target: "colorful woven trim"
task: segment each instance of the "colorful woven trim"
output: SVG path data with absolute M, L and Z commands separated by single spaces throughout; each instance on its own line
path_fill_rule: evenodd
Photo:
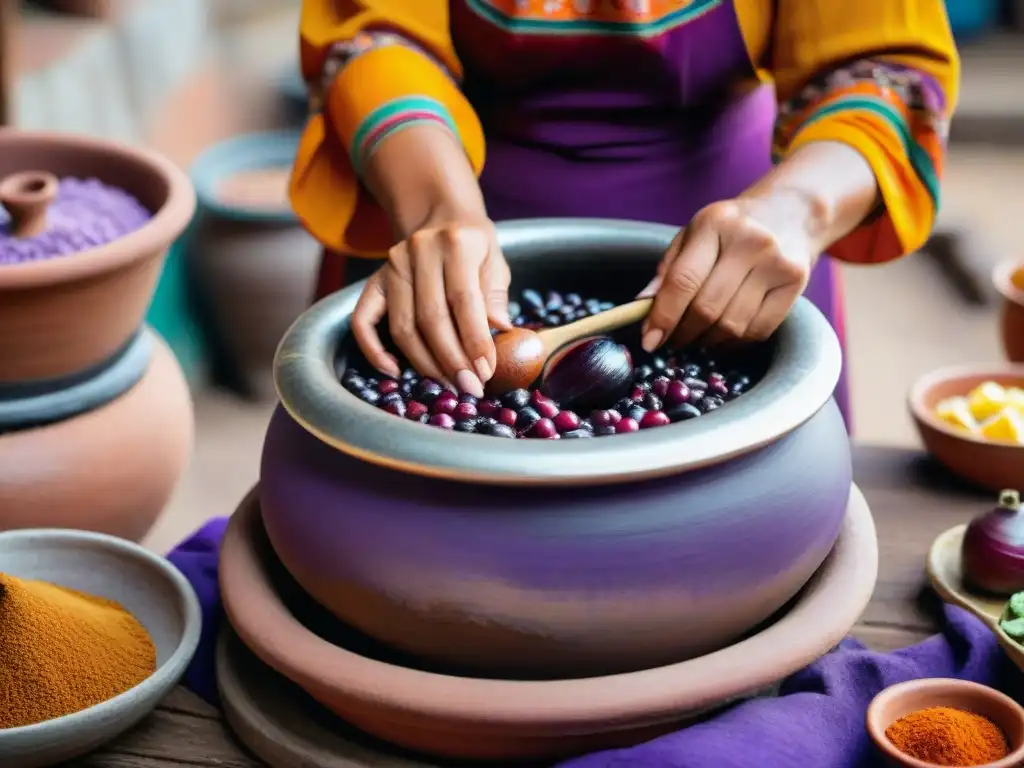
M 833 116 L 852 111 L 866 112 L 882 120 L 899 139 L 913 170 L 937 208 L 939 203 L 941 175 L 948 129 L 943 95 L 940 89 L 923 73 L 870 61 L 862 61 L 828 73 L 825 77 L 809 83 L 797 97 L 780 105 L 773 150 L 777 161 L 785 155 L 786 149 L 801 130 L 810 125 Z
M 443 104 L 436 100 L 421 96 L 406 96 L 391 100 L 374 109 L 359 125 L 353 137 L 351 145 L 351 158 L 353 167 L 358 175 L 362 175 L 366 163 L 385 139 L 411 126 L 424 123 L 433 123 L 443 126 L 458 137 L 459 133 L 453 119 Z
M 502 0 L 466 0 L 467 6 L 481 17 L 510 33 L 526 35 L 602 35 L 652 37 L 659 36 L 687 23 L 722 5 L 724 0 Z

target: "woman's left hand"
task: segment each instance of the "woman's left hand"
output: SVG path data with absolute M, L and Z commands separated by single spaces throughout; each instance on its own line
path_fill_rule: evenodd
M 675 239 L 658 267 L 657 276 L 640 295 L 656 297 L 643 327 L 642 346 L 651 352 L 667 341 L 677 348 L 699 341 L 709 345 L 730 341 L 765 340 L 776 330 L 806 286 L 812 268 L 822 246 L 812 231 L 816 217 L 808 200 L 802 196 L 777 193 L 767 197 L 748 197 L 714 203 L 701 210 Z

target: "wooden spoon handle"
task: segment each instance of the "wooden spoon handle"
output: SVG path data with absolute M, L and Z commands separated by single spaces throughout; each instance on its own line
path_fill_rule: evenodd
M 620 305 L 608 310 L 559 327 L 537 331 L 543 338 L 547 349 L 552 350 L 579 339 L 611 332 L 640 321 L 646 317 L 653 304 L 653 298 L 644 298 Z

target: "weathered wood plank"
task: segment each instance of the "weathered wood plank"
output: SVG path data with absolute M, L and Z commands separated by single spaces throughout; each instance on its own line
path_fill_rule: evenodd
M 262 764 L 249 757 L 233 739 L 217 712 L 193 695 L 183 689 L 178 689 L 169 697 L 168 702 L 130 732 L 107 747 L 85 759 L 74 761 L 74 768 L 122 768 L 129 765 L 138 768 L 170 768 L 174 766 L 193 766 L 197 768 L 259 768 Z

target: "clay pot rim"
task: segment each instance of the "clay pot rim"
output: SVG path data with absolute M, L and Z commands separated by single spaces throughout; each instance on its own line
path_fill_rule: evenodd
M 898 750 L 884 734 L 889 724 L 882 715 L 894 700 L 926 694 L 933 701 L 925 706 L 950 705 L 950 700 L 964 694 L 988 699 L 1018 720 L 1024 731 L 1024 708 L 1008 696 L 988 686 L 966 680 L 950 678 L 922 678 L 892 685 L 884 689 L 873 698 L 866 712 L 866 727 L 875 745 L 892 761 L 907 768 L 935 768 L 934 764 L 917 759 Z M 975 768 L 1014 768 L 1024 762 L 1024 740 L 1019 746 L 1002 759 L 976 766 Z
M 167 188 L 166 200 L 147 223 L 137 230 L 106 244 L 65 256 L 0 267 L 0 290 L 54 285 L 84 279 L 122 267 L 135 261 L 147 259 L 154 253 L 163 251 L 189 223 L 195 210 L 196 198 L 188 177 L 168 159 L 147 149 L 129 146 L 118 142 L 66 133 L 23 131 L 11 128 L 0 128 L 0 149 L 16 151 L 19 145 L 61 144 L 84 153 L 98 152 L 109 155 L 119 155 L 159 176 Z M 51 171 L 48 167 L 36 170 Z
M 868 604 L 877 578 L 878 550 L 874 523 L 865 499 L 856 485 L 852 485 L 846 519 L 836 545 L 787 613 L 755 636 L 694 660 L 638 672 L 560 681 L 519 681 L 456 677 L 401 667 L 362 656 L 321 639 L 296 620 L 276 595 L 245 531 L 248 525 L 261 525 L 257 485 L 242 502 L 231 519 L 221 552 L 220 585 L 227 616 L 243 641 L 262 661 L 309 692 L 340 689 L 375 706 L 415 712 L 422 716 L 466 723 L 484 723 L 495 727 L 526 726 L 541 730 L 570 728 L 607 730 L 609 726 L 635 724 L 639 716 L 651 724 L 672 720 L 679 712 L 750 694 L 811 663 L 836 645 L 849 631 Z M 786 649 L 788 665 L 781 670 L 777 662 L 766 665 L 758 647 Z M 236 600 L 247 608 L 244 622 L 235 610 Z
M 543 441 L 511 440 L 434 429 L 390 415 L 361 401 L 342 387 L 334 370 L 335 352 L 349 330 L 350 318 L 364 285 L 359 283 L 323 299 L 300 316 L 281 340 L 274 362 L 275 385 L 282 405 L 297 423 L 324 443 L 363 461 L 411 474 L 477 484 L 530 486 L 616 484 L 664 477 L 719 464 L 773 443 L 809 420 L 831 398 L 841 372 L 842 356 L 838 338 L 823 314 L 801 296 L 772 339 L 775 354 L 768 372 L 747 394 L 715 412 L 685 423 L 616 436 L 614 440 Z M 609 251 L 663 254 L 678 233 L 676 227 L 605 219 L 530 219 L 498 223 L 498 239 L 514 269 L 518 261 L 541 261 L 556 253 Z
M 189 175 L 194 186 L 201 211 L 209 212 L 230 220 L 270 223 L 297 224 L 299 219 L 289 206 L 277 210 L 236 205 L 223 201 L 216 186 L 227 177 L 239 173 L 291 166 L 298 151 L 302 132 L 291 130 L 244 133 L 213 145 L 200 154 L 189 169 Z
M 908 408 L 916 422 L 928 428 L 967 443 L 1019 452 L 1024 456 L 1024 445 L 989 440 L 960 430 L 937 417 L 924 403 L 932 390 L 940 384 L 980 377 L 999 383 L 1010 378 L 1024 380 L 1024 364 L 1001 363 L 977 363 L 941 367 L 923 375 L 911 387 L 907 396 Z M 966 387 L 962 394 L 967 395 Z
M 1004 299 L 1020 306 L 1024 306 L 1024 290 L 1019 289 L 1014 283 L 1012 278 L 1015 274 L 1024 270 L 1024 263 L 1019 259 L 1005 259 L 996 264 L 991 275 L 993 285 Z

